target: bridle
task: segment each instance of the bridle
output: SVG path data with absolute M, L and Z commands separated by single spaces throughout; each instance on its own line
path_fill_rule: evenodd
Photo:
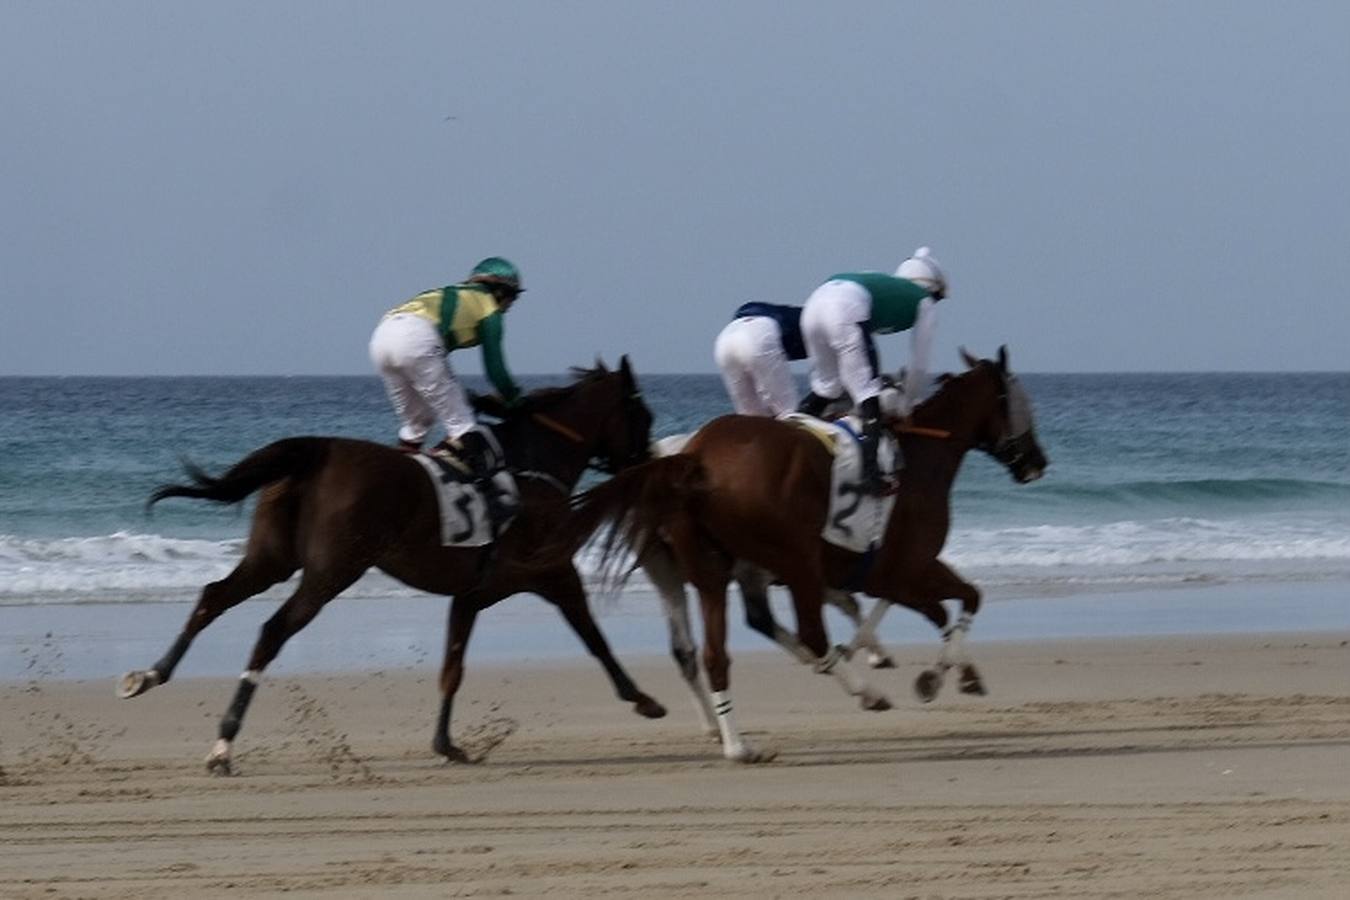
M 614 475 L 623 469 L 642 462 L 648 457 L 649 451 L 648 443 L 645 439 L 645 435 L 636 433 L 640 427 L 637 423 L 640 417 L 636 414 L 643 403 L 641 390 L 633 390 L 623 398 L 623 409 L 624 421 L 629 430 L 627 437 L 631 449 L 628 455 L 622 460 L 592 458 L 588 462 L 588 468 L 606 475 Z
M 630 443 L 635 449 L 622 461 L 605 460 L 592 456 L 588 460 L 585 468 L 611 475 L 630 465 L 643 461 L 647 454 L 647 447 L 640 435 L 629 433 Z M 573 444 L 580 445 L 585 444 L 585 437 L 574 428 L 544 413 L 534 412 L 529 414 L 534 423 L 560 436 Z M 623 399 L 625 420 L 630 429 L 636 430 L 636 406 L 642 402 L 642 391 L 632 391 Z M 571 491 L 562 488 L 558 479 L 536 470 L 519 473 L 543 478 L 567 493 Z
M 997 399 L 1007 424 L 1005 431 L 995 442 L 986 441 L 976 445 L 977 449 L 985 452 L 1010 469 L 1014 469 L 1027 455 L 1026 445 L 1023 440 L 1029 428 L 1016 434 L 1012 433 L 1013 424 L 1009 386 L 1010 376 L 1005 372 L 999 371 L 999 391 Z

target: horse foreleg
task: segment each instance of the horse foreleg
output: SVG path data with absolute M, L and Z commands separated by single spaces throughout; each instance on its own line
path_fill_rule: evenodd
M 536 589 L 536 593 L 557 607 L 569 625 L 606 671 L 618 696 L 622 699 L 633 704 L 635 713 L 647 718 L 661 718 L 667 713 L 665 707 L 639 689 L 614 657 L 606 641 L 591 615 L 582 583 L 575 569 L 569 565 L 566 571 L 558 574 L 546 587 Z
M 263 565 L 246 557 L 225 579 L 205 585 L 183 629 L 166 653 L 148 669 L 130 671 L 123 675 L 117 687 L 117 695 L 124 700 L 138 696 L 158 685 L 167 683 L 195 637 L 220 615 L 247 599 L 286 579 L 293 570 L 282 565 Z
M 896 667 L 894 660 L 880 643 L 876 636 L 875 627 L 879 623 L 880 615 L 870 630 L 863 631 L 863 618 L 859 604 L 853 595 L 839 590 L 827 589 L 825 595 L 826 602 L 840 610 L 855 626 L 855 638 L 851 645 L 855 648 L 866 648 L 868 665 L 875 669 L 887 669 Z M 884 607 L 886 601 L 877 601 Z
M 696 645 L 693 641 L 684 582 L 669 548 L 663 543 L 653 542 L 643 554 L 640 564 L 649 579 L 658 590 L 667 619 L 672 657 L 693 698 L 695 709 L 705 733 L 714 736 L 719 733 L 715 715 L 709 695 L 700 679 Z
M 206 760 L 208 772 L 225 775 L 232 774 L 232 744 L 238 733 L 256 688 L 267 665 L 274 660 L 288 639 L 306 626 L 318 613 L 326 603 L 352 583 L 360 571 L 347 577 L 335 578 L 330 575 L 319 577 L 306 573 L 296 591 L 263 625 L 246 669 L 241 676 L 235 695 L 219 725 L 218 738 Z
M 440 678 L 441 703 L 433 738 L 433 751 L 450 762 L 470 762 L 469 756 L 451 742 L 450 727 L 453 700 L 462 682 L 464 657 L 480 605 L 470 596 L 456 596 L 451 602 L 448 616 L 446 646 Z
M 925 571 L 916 592 L 927 599 L 904 602 L 931 620 L 942 634 L 943 645 L 937 662 L 934 667 L 921 673 L 915 681 L 915 691 L 920 700 L 927 703 L 935 697 L 942 684 L 946 671 L 956 667 L 959 671 L 959 690 L 964 693 L 984 696 L 987 692 L 980 674 L 970 658 L 964 641 L 973 623 L 973 618 L 980 606 L 980 592 L 940 561 L 934 560 Z M 941 600 L 949 598 L 962 600 L 962 612 L 955 623 L 951 623 Z

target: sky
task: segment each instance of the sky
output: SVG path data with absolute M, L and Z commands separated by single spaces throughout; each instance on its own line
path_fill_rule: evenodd
M 0 14 L 0 375 L 371 374 L 366 342 L 381 313 L 415 293 L 462 279 L 481 256 L 505 255 L 520 265 L 528 291 L 507 317 L 507 359 L 516 373 L 550 373 L 628 352 L 638 372 L 713 372 L 713 338 L 744 300 L 800 304 L 817 284 L 841 270 L 891 270 L 924 243 L 950 274 L 935 345 L 936 368 L 958 368 L 958 345 L 987 356 L 1006 342 L 1015 368 L 1026 372 L 1347 370 L 1350 362 L 1350 4 L 1338 2 L 656 2 L 47 2 L 5 0 Z M 909 340 L 895 335 L 878 341 L 887 368 L 903 363 Z M 452 355 L 457 371 L 481 372 L 476 350 Z

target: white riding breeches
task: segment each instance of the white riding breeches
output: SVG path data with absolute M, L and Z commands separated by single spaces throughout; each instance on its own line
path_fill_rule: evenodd
M 714 356 L 735 411 L 744 415 L 776 416 L 795 410 L 797 403 L 796 391 L 778 324 L 766 315 L 736 318 L 720 332 L 715 342 Z
M 871 317 L 872 297 L 863 286 L 851 281 L 833 280 L 820 286 L 806 299 L 801 318 L 803 337 L 812 364 L 811 389 L 818 396 L 834 399 L 846 392 L 856 405 L 881 393 L 882 383 L 870 353 L 866 323 Z
M 387 316 L 376 326 L 370 342 L 371 360 L 382 377 L 388 395 L 402 423 L 399 438 L 419 444 L 438 420 L 442 423 L 449 438 L 456 439 L 476 426 L 476 420 L 466 395 L 451 370 L 443 343 L 434 325 L 424 317 L 406 313 Z

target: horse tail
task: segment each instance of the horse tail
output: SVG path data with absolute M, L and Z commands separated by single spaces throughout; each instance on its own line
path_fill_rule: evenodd
M 266 485 L 288 478 L 302 477 L 315 471 L 327 458 L 331 439 L 316 437 L 299 437 L 280 440 L 253 452 L 238 462 L 218 478 L 211 476 L 190 462 L 184 461 L 183 466 L 192 484 L 163 484 L 152 492 L 147 502 L 147 510 L 161 500 L 172 497 L 184 497 L 204 499 L 224 504 L 235 504 Z
M 626 547 L 639 559 L 650 542 L 656 539 L 659 527 L 676 517 L 696 510 L 707 490 L 707 477 L 702 463 L 694 456 L 680 453 L 655 459 L 620 473 L 573 499 L 572 512 L 558 532 L 561 542 L 545 548 L 544 553 L 551 558 L 561 555 L 569 559 L 602 527 L 609 525 L 608 535 L 600 545 L 599 570 L 607 582 L 621 580 L 630 572 L 616 572 Z

